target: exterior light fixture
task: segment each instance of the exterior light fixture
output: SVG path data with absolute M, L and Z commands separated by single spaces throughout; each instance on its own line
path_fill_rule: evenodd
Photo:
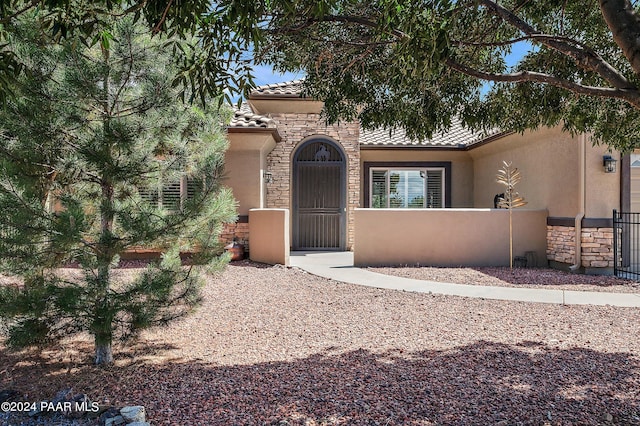
M 273 176 L 271 172 L 265 171 L 263 173 L 264 182 L 268 184 L 273 182 Z
M 615 173 L 616 171 L 616 166 L 617 160 L 616 160 L 610 155 L 604 155 L 603 158 L 603 164 L 604 172 L 607 173 Z

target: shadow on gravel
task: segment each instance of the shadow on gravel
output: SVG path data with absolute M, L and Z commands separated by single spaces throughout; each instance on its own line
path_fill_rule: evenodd
M 326 425 L 337 424 L 360 425 L 568 425 L 601 425 L 605 424 L 640 425 L 640 362 L 635 356 L 619 353 L 604 353 L 582 348 L 562 349 L 549 347 L 537 342 L 526 342 L 512 346 L 482 341 L 448 351 L 394 352 L 379 354 L 364 350 L 342 353 L 329 352 L 290 362 L 275 362 L 253 365 L 221 366 L 193 362 L 129 363 L 119 368 L 102 369 L 85 365 L 66 373 L 64 364 L 53 359 L 39 364 L 28 363 L 22 356 L 1 351 L 2 389 L 13 388 L 33 398 L 45 388 L 72 387 L 96 400 L 108 397 L 113 404 L 140 404 L 146 407 L 152 424 L 203 425 Z

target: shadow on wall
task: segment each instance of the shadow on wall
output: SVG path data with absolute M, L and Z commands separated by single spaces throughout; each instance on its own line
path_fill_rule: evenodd
M 74 369 L 73 374 L 53 374 L 55 369 L 65 368 L 53 358 L 35 365 L 21 354 L 0 352 L 1 366 L 13 365 L 10 374 L 3 374 L 3 387 L 11 386 L 36 395 L 38 386 L 72 386 L 75 390 L 121 402 L 146 405 L 151 423 L 192 425 L 267 424 L 303 425 L 308 424 L 390 425 L 419 424 L 457 425 L 572 424 L 590 425 L 607 424 L 640 425 L 640 362 L 635 356 L 619 353 L 604 353 L 582 348 L 561 349 L 538 342 L 524 342 L 518 345 L 506 345 L 480 341 L 474 344 L 446 351 L 392 352 L 377 354 L 366 350 L 338 353 L 336 348 L 328 348 L 325 353 L 289 362 L 273 362 L 251 365 L 223 366 L 177 360 L 161 363 L 133 361 L 124 367 L 107 369 L 85 366 Z M 153 349 L 153 342 L 146 342 L 137 349 L 148 355 Z M 35 373 L 37 381 L 28 381 Z M 163 346 L 154 348 L 161 354 Z M 125 359 L 132 354 L 120 354 Z

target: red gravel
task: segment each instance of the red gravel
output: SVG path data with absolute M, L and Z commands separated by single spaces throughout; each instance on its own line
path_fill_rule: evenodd
M 475 285 L 556 289 L 580 291 L 591 291 L 640 293 L 640 284 L 634 281 L 610 276 L 600 276 L 572 273 L 546 268 L 516 268 L 512 269 L 505 267 L 449 268 L 425 267 L 408 267 L 371 267 L 367 269 L 373 272 L 389 275 L 422 280 Z
M 205 303 L 194 315 L 166 328 L 147 333 L 133 346 L 118 349 L 116 366 L 104 369 L 90 366 L 90 344 L 70 343 L 40 355 L 0 351 L 1 388 L 15 388 L 32 399 L 46 397 L 66 387 L 114 405 L 144 404 L 153 425 L 571 425 L 640 425 L 640 310 L 628 308 L 553 305 L 471 299 L 368 288 L 326 280 L 295 269 L 262 267 L 245 262 L 233 264 L 205 287 Z

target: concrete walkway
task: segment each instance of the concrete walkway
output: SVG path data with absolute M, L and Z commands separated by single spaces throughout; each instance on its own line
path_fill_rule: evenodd
M 640 294 L 575 291 L 469 285 L 417 280 L 380 274 L 353 266 L 353 252 L 292 252 L 290 258 L 290 264 L 315 275 L 343 282 L 373 287 L 427 293 L 502 300 L 573 305 L 607 305 L 623 307 L 640 307 Z

